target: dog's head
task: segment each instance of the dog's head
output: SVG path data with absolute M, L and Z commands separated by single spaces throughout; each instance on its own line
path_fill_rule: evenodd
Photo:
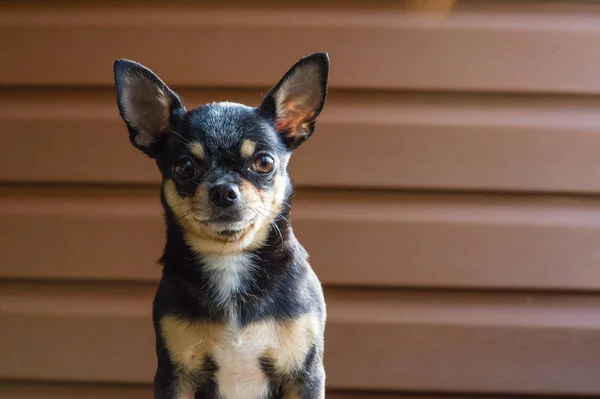
M 240 251 L 254 248 L 264 241 L 273 222 L 287 206 L 286 199 L 291 190 L 287 171 L 287 167 L 291 152 L 312 135 L 316 120 L 326 101 L 329 60 L 326 53 L 316 53 L 299 60 L 268 93 L 257 108 L 235 103 L 212 103 L 187 111 L 181 99 L 149 69 L 133 61 L 119 60 L 113 63 L 119 111 L 128 128 L 132 145 L 155 159 L 163 177 L 162 192 L 168 215 L 174 218 L 185 234 L 187 242 L 200 252 Z

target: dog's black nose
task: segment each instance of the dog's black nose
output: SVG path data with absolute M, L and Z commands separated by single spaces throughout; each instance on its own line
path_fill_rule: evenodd
M 216 205 L 220 207 L 227 207 L 235 204 L 239 199 L 240 194 L 239 190 L 237 186 L 232 184 L 219 184 L 210 189 L 209 193 L 209 197 L 212 202 Z

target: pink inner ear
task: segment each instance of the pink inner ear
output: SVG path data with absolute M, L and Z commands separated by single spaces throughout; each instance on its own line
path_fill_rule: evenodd
M 314 113 L 309 110 L 302 108 L 300 104 L 291 100 L 281 103 L 281 109 L 280 116 L 275 125 L 275 130 L 279 133 L 289 129 L 289 134 L 292 135 L 298 134 L 303 126 L 303 124 L 311 119 Z

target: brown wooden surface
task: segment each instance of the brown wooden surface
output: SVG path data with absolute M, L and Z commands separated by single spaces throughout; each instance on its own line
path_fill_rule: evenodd
M 522 197 L 374 192 L 350 192 L 299 190 L 295 198 L 292 218 L 296 233 L 311 255 L 311 262 L 324 283 L 332 285 L 419 287 L 587 290 L 600 290 L 600 272 L 597 247 L 600 240 L 600 203 L 594 198 L 552 198 L 533 196 Z M 145 188 L 39 188 L 9 187 L 0 190 L 0 224 L 12 233 L 0 236 L 0 265 L 0 276 L 8 278 L 155 281 L 159 275 L 158 259 L 165 239 L 157 186 Z M 29 250 L 35 244 L 36 251 Z
M 136 385 L 132 386 L 126 385 L 111 385 L 85 384 L 71 385 L 39 383 L 35 384 L 29 383 L 0 383 L 0 396 L 4 399 L 104 399 L 108 398 L 115 399 L 146 399 L 151 397 L 152 393 L 150 386 L 146 385 Z M 427 395 L 423 394 L 368 392 L 328 391 L 327 399 L 508 399 L 507 397 L 474 395 L 454 395 L 450 396 L 443 394 L 439 395 L 431 394 Z M 510 399 L 514 399 L 519 397 L 511 396 Z
M 178 85 L 235 86 L 260 86 L 272 84 L 273 76 L 288 67 L 289 61 L 320 49 L 331 53 L 335 70 L 331 80 L 333 87 L 382 89 L 471 90 L 490 91 L 600 93 L 600 76 L 595 67 L 600 61 L 600 39 L 597 19 L 600 14 L 600 5 L 588 2 L 557 1 L 537 2 L 465 0 L 457 2 L 449 14 L 443 5 L 454 2 L 438 1 L 427 13 L 409 5 L 419 2 L 378 1 L 366 3 L 353 0 L 340 9 L 338 1 L 311 1 L 285 3 L 262 0 L 252 7 L 238 1 L 226 6 L 216 6 L 212 3 L 182 2 L 176 5 L 159 2 L 69 2 L 61 8 L 43 1 L 35 8 L 17 5 L 3 7 L 0 19 L 0 47 L 4 49 L 4 59 L 0 66 L 0 85 L 104 85 L 112 82 L 107 69 L 114 59 L 124 57 L 150 63 L 170 81 Z M 173 59 L 187 61 L 173 63 Z
M 326 363 L 329 387 L 333 389 L 362 389 L 458 392 L 586 394 L 600 392 L 600 381 L 595 377 L 600 366 L 600 298 L 593 296 L 530 294 L 447 293 L 371 290 L 327 289 L 328 318 Z M 130 284 L 81 284 L 13 283 L 0 284 L 0 300 L 3 305 L 0 347 L 4 360 L 0 365 L 0 379 L 49 380 L 67 380 L 83 382 L 123 382 L 149 383 L 155 365 L 150 314 L 154 285 Z
M 368 188 L 412 188 L 427 189 L 598 193 L 600 189 L 600 99 L 584 97 L 563 97 L 439 94 L 367 93 L 356 91 L 332 91 L 313 139 L 298 151 L 291 163 L 294 181 L 300 186 Z M 156 183 L 160 178 L 153 162 L 141 156 L 129 143 L 116 109 L 114 91 L 108 88 L 88 90 L 28 90 L 0 89 L 0 181 L 95 183 Z M 184 90 L 179 91 L 190 108 L 217 99 L 259 104 L 262 90 Z
M 290 167 L 298 189 L 293 212 L 294 227 L 326 289 L 329 318 L 326 354 L 329 399 L 422 399 L 503 397 L 600 396 L 600 99 L 600 3 L 585 1 L 448 0 L 324 1 L 203 3 L 191 1 L 133 1 L 80 2 L 60 1 L 0 2 L 0 249 L 0 399 L 148 398 L 155 361 L 150 305 L 160 268 L 156 265 L 164 240 L 158 192 L 159 176 L 152 162 L 131 147 L 116 108 L 112 78 L 112 61 L 120 56 L 144 62 L 181 93 L 189 108 L 216 99 L 258 104 L 262 95 L 298 57 L 317 51 L 328 51 L 332 60 L 330 97 L 313 137 L 295 156 Z

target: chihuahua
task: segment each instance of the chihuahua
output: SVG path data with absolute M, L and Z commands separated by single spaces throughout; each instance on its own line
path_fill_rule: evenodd
M 156 162 L 162 176 L 161 197 L 166 225 L 166 244 L 161 258 L 162 274 L 153 303 L 153 317 L 156 340 L 157 367 L 154 379 L 154 395 L 156 399 L 177 398 L 264 399 L 287 398 L 325 398 L 325 373 L 323 363 L 326 310 L 321 283 L 309 265 L 307 252 L 297 240 L 290 224 L 292 185 L 287 170 L 290 154 L 313 134 L 316 120 L 326 101 L 330 57 L 325 53 L 315 53 L 299 60 L 267 94 L 257 108 L 231 102 L 214 102 L 187 111 L 180 97 L 148 68 L 136 62 L 123 59 L 114 62 L 114 74 L 119 112 L 128 129 L 131 143 Z

